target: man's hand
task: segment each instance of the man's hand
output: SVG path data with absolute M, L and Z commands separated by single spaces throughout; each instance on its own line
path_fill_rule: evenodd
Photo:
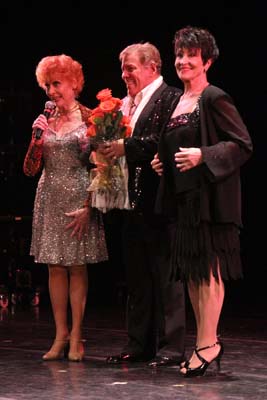
M 163 165 L 161 161 L 160 162 L 158 154 L 157 152 L 154 156 L 153 160 L 151 161 L 151 165 L 154 171 L 160 176 L 163 174 Z
M 124 155 L 125 155 L 124 142 L 123 138 L 118 140 L 112 141 L 102 144 L 98 147 L 98 151 L 108 159 L 111 161 L 116 159 Z

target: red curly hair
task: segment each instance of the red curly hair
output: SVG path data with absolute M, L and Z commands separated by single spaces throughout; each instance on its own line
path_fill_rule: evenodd
M 35 74 L 36 74 L 37 81 L 40 87 L 46 90 L 46 83 L 52 80 L 55 75 L 68 80 L 73 83 L 77 97 L 82 90 L 84 85 L 84 76 L 82 68 L 82 65 L 71 57 L 64 54 L 59 55 L 47 56 L 41 59 L 36 68 Z

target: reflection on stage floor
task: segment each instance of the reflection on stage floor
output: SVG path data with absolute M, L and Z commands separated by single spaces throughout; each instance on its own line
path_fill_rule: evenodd
M 50 304 L 41 302 L 38 306 L 26 305 L 21 304 L 0 308 L 0 400 L 40 400 L 85 399 L 104 400 L 115 399 L 149 399 L 218 400 L 233 399 L 262 400 L 267 398 L 267 323 L 266 310 L 240 310 L 229 307 L 223 312 L 220 324 L 221 339 L 224 343 L 225 353 L 222 359 L 221 371 L 218 375 L 209 369 L 207 375 L 201 378 L 184 378 L 180 376 L 178 366 L 151 368 L 145 363 L 133 363 L 129 365 L 111 366 L 105 362 L 107 355 L 119 353 L 126 340 L 124 304 L 88 304 L 84 323 L 85 357 L 83 361 L 77 363 L 64 360 L 45 362 L 41 359 L 53 340 L 54 326 Z M 189 310 L 188 315 L 186 345 L 188 356 L 194 345 L 194 324 Z

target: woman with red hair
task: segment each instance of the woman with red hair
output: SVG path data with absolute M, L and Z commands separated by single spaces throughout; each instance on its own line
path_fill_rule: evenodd
M 90 140 L 86 134 L 88 121 L 91 111 L 77 100 L 84 84 L 84 77 L 81 64 L 69 56 L 63 54 L 44 57 L 36 67 L 36 76 L 39 86 L 44 89 L 50 101 L 50 107 L 45 113 L 38 116 L 32 124 L 33 131 L 31 141 L 24 162 L 24 173 L 29 176 L 34 176 L 42 170 L 38 184 L 34 205 L 31 248 L 30 252 L 36 263 L 43 263 L 48 265 L 49 277 L 49 291 L 56 329 L 56 336 L 51 348 L 43 357 L 44 360 L 55 360 L 61 358 L 63 354 L 71 361 L 81 361 L 84 355 L 84 349 L 82 341 L 82 324 L 86 303 L 88 286 L 87 263 L 96 263 L 107 259 L 107 252 L 101 214 L 95 209 L 91 208 L 87 201 L 88 197 L 89 175 Z M 72 325 L 70 331 L 68 325 L 68 303 L 70 301 Z

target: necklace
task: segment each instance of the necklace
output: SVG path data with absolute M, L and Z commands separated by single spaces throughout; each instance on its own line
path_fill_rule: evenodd
M 74 103 L 76 104 L 71 108 L 67 110 L 62 110 L 56 109 L 56 111 L 54 115 L 54 118 L 57 119 L 61 117 L 62 116 L 66 116 L 70 114 L 79 109 L 79 105 L 78 103 Z
M 183 96 L 182 94 L 181 99 L 188 99 L 196 97 L 199 97 L 202 93 L 204 89 L 208 86 L 208 84 L 206 85 L 200 90 L 193 92 L 183 93 Z
M 71 121 L 70 117 L 69 119 L 68 117 L 73 113 L 78 110 L 79 110 L 79 103 L 75 103 L 75 105 L 71 108 L 67 110 L 60 110 L 56 109 L 56 111 L 54 115 L 53 114 L 54 122 L 53 120 L 54 130 L 57 131 L 63 126 L 63 125 L 67 123 L 68 125 Z
M 201 95 L 202 91 L 198 91 L 200 92 L 190 93 L 186 93 L 181 96 L 181 100 L 188 100 L 192 99 L 196 97 L 199 97 Z

